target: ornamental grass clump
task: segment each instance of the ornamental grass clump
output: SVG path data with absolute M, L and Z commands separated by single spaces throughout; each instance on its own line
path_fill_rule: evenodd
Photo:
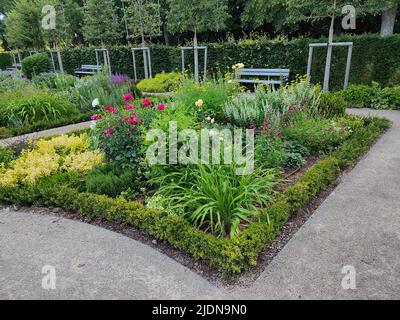
M 248 175 L 237 175 L 237 165 L 200 165 L 189 166 L 179 171 L 160 178 L 154 178 L 152 182 L 161 185 L 155 195 L 156 203 L 169 212 L 180 214 L 199 228 L 217 235 L 234 237 L 239 234 L 242 223 L 246 223 L 257 216 L 261 207 L 265 207 L 275 194 L 273 188 L 278 182 L 275 171 L 259 169 Z

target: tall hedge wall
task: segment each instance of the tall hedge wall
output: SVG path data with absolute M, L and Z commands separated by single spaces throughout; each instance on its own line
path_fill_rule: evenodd
M 11 65 L 12 63 L 11 55 L 7 53 L 0 53 L 0 69 L 5 69 Z
M 308 46 L 309 42 L 326 42 L 327 38 L 315 39 L 302 38 L 289 41 L 283 39 L 279 40 L 249 40 L 238 42 L 218 43 L 208 44 L 208 65 L 211 72 L 218 70 L 224 71 L 233 64 L 240 62 L 244 63 L 247 67 L 269 67 L 273 68 L 286 67 L 291 69 L 292 75 L 306 73 Z M 382 38 L 378 35 L 365 34 L 360 36 L 345 36 L 334 39 L 337 41 L 354 41 L 354 47 L 350 83 L 369 83 L 373 80 L 378 82 L 383 86 L 387 85 L 396 68 L 400 68 L 400 34 Z M 153 74 L 164 71 L 181 70 L 181 57 L 180 49 L 176 47 L 169 47 L 158 45 L 152 45 L 151 50 Z M 64 67 L 67 72 L 71 73 L 83 64 L 95 63 L 94 48 L 84 47 L 62 49 Z M 119 46 L 109 47 L 113 72 L 119 72 L 133 76 L 132 57 L 129 47 Z M 341 89 L 343 85 L 345 67 L 347 56 L 347 48 L 334 47 L 331 85 L 337 89 Z M 312 69 L 313 82 L 322 82 L 323 77 L 326 48 L 316 48 L 314 52 L 314 59 Z M 137 52 L 136 57 L 139 75 L 143 73 L 142 60 L 141 55 Z M 193 66 L 192 54 L 187 53 L 186 61 Z

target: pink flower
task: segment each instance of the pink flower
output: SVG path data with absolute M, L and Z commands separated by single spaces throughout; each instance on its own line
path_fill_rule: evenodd
M 115 133 L 115 130 L 112 124 L 109 128 L 104 131 L 104 136 L 107 138 L 111 135 Z
M 334 131 L 334 129 L 332 127 L 327 130 L 330 132 L 330 133 Z
M 157 109 L 160 111 L 164 111 L 166 107 L 164 104 L 161 104 L 157 106 Z
M 133 100 L 134 100 L 134 98 L 133 94 L 129 92 L 130 93 L 126 93 L 123 98 L 124 98 L 125 103 L 127 103 Z
M 142 107 L 149 107 L 151 105 L 151 101 L 147 98 L 145 98 L 142 103 Z
M 117 109 L 113 107 L 109 106 L 106 106 L 104 109 L 104 110 L 109 111 L 115 114 L 117 113 Z
M 127 105 L 129 106 L 125 106 L 124 109 L 127 110 L 133 110 L 134 108 L 134 106 L 132 105 Z
M 91 120 L 95 121 L 100 119 L 103 117 L 101 115 L 95 114 L 91 116 Z

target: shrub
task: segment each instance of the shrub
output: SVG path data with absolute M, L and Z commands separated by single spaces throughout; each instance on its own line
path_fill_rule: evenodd
M 342 91 L 341 94 L 351 107 L 358 108 L 389 109 L 400 109 L 400 87 L 389 87 L 381 89 L 377 83 L 372 83 L 372 86 L 362 85 L 351 85 L 346 91 Z
M 0 125 L 11 127 L 19 127 L 28 125 L 40 121 L 54 121 L 61 117 L 77 115 L 78 109 L 65 98 L 54 94 L 34 91 L 29 91 L 27 92 L 12 92 L 5 94 L 0 97 Z
M 310 119 L 306 119 L 293 125 L 283 129 L 283 137 L 288 140 L 294 141 L 308 148 L 312 152 L 326 152 L 332 150 L 350 136 L 351 130 L 347 127 L 341 126 L 341 123 L 334 119 L 312 118 Z
M 394 72 L 392 76 L 389 81 L 389 86 L 394 86 L 392 87 L 399 86 L 400 86 L 400 67 L 398 67 Z
M 32 84 L 40 89 L 54 89 L 58 91 L 65 91 L 75 86 L 77 78 L 71 75 L 56 73 L 43 73 L 34 76 L 32 80 Z
M 15 155 L 13 150 L 10 148 L 4 147 L 0 147 L 0 169 L 2 165 L 6 167 L 7 167 L 12 160 L 13 160 Z
M 158 74 L 153 78 L 141 80 L 137 85 L 137 88 L 142 91 L 149 92 L 168 92 L 172 91 L 177 88 L 178 82 L 182 79 L 182 75 L 178 73 L 174 72 L 169 73 L 163 72 Z
M 209 117 L 213 118 L 218 121 L 225 119 L 223 109 L 225 104 L 236 91 L 236 84 L 230 84 L 222 78 L 221 78 L 205 81 L 201 85 L 197 85 L 190 79 L 185 79 L 182 81 L 179 89 L 174 96 L 174 104 L 187 108 L 189 112 L 191 112 L 195 114 L 198 121 L 203 121 Z
M 188 166 L 183 170 L 158 179 L 162 181 L 161 185 L 154 197 L 159 197 L 158 204 L 170 212 L 181 214 L 199 228 L 208 229 L 215 234 L 235 236 L 239 233 L 240 223 L 249 222 L 250 217 L 257 216 L 257 205 L 264 206 L 271 200 L 274 194 L 273 186 L 278 182 L 273 171 L 259 169 L 251 174 L 247 175 L 237 175 L 237 165 L 213 165 L 207 166 L 199 164 L 194 166 Z
M 7 75 L 2 71 L 0 69 L 0 93 L 4 93 L 10 91 L 16 90 L 17 91 L 22 90 L 26 88 L 28 83 L 26 80 L 21 78 L 19 74 L 15 74 Z
M 343 116 L 345 113 L 348 105 L 345 99 L 339 94 L 326 92 L 321 95 L 319 107 L 319 111 L 322 116 L 326 117 Z
M 22 60 L 22 70 L 26 76 L 31 80 L 34 76 L 39 74 L 48 72 L 51 68 L 51 61 L 48 55 L 44 53 L 38 53 L 27 57 Z
M 106 163 L 95 167 L 89 173 L 86 179 L 86 191 L 91 193 L 107 195 L 111 197 L 117 197 L 123 193 L 128 194 L 132 199 L 138 194 L 140 187 L 140 173 L 130 168 L 124 169 L 114 163 Z

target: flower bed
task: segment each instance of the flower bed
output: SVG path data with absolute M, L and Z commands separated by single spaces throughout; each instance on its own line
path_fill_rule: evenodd
M 172 103 L 156 103 L 148 99 L 135 99 L 133 94 L 126 92 L 120 105 L 104 106 L 102 111 L 92 116 L 93 124 L 89 136 L 85 135 L 67 137 L 63 136 L 37 142 L 33 149 L 23 151 L 21 156 L 12 160 L 9 152 L 4 152 L 1 168 L 0 201 L 14 204 L 55 206 L 78 212 L 87 219 L 97 218 L 131 225 L 145 231 L 151 236 L 165 241 L 198 259 L 204 259 L 225 274 L 239 273 L 255 265 L 259 254 L 277 235 L 287 219 L 333 182 L 342 170 L 354 163 L 389 125 L 388 121 L 375 118 L 364 119 L 343 114 L 340 98 L 322 95 L 317 87 L 308 88 L 301 80 L 276 92 L 258 88 L 253 98 L 243 97 L 239 88 L 227 79 L 218 79 L 198 86 L 185 79 Z M 310 154 L 321 159 L 312 166 L 293 184 L 282 190 L 281 172 L 289 168 L 301 168 Z M 212 144 L 211 153 L 202 153 L 205 140 Z M 210 159 L 224 159 L 223 163 L 209 163 Z M 239 145 L 238 154 L 234 151 L 235 143 Z

